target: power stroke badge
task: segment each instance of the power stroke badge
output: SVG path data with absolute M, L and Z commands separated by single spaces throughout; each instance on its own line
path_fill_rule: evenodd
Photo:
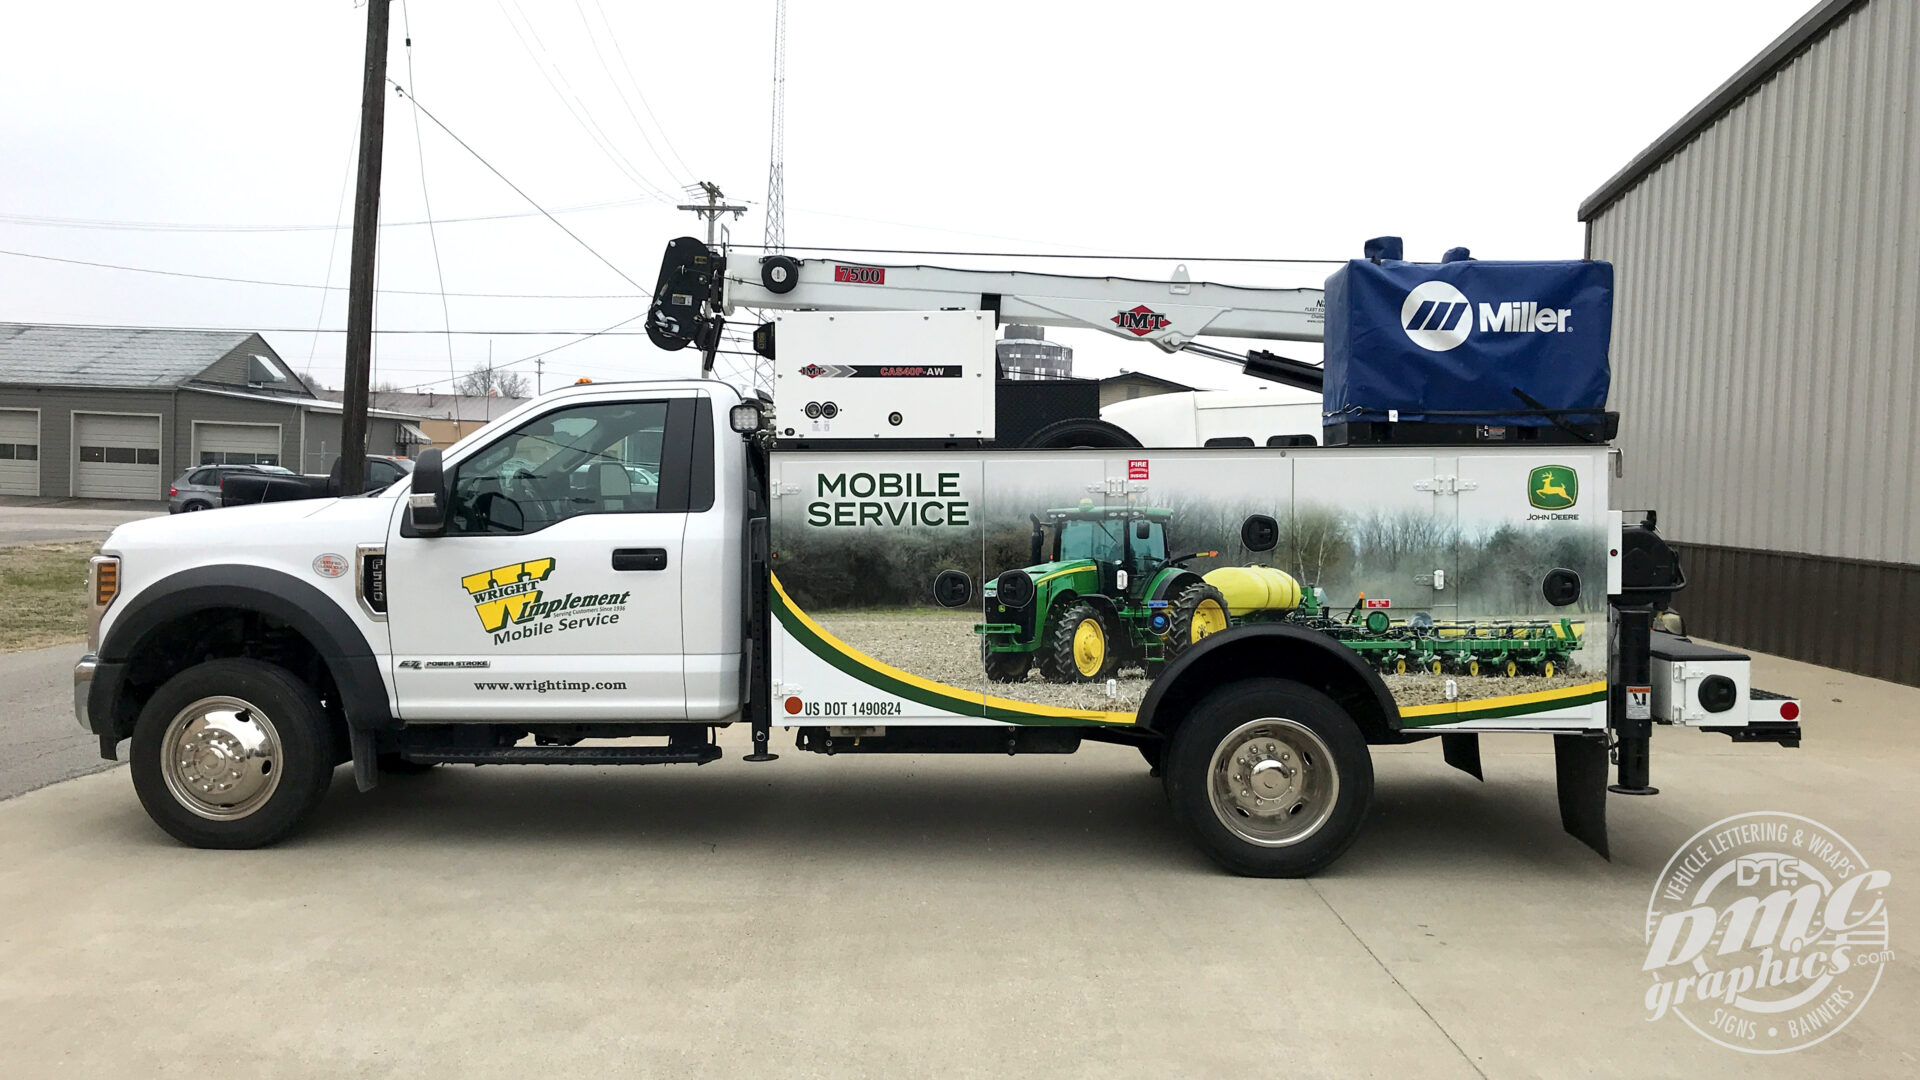
M 1894 955 L 1890 945 L 1886 897 L 1892 880 L 1889 870 L 1872 868 L 1852 845 L 1817 822 L 1790 813 L 1760 812 L 1729 817 L 1702 830 L 1680 848 L 1658 878 L 1646 913 L 1644 971 L 1652 980 L 1643 1000 L 1651 1022 L 1674 1016 L 1719 1045 L 1750 1053 L 1779 1054 L 1813 1045 L 1836 1033 L 1862 1010 Z

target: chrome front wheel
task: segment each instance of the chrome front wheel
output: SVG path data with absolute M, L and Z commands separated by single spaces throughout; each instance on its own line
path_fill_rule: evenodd
M 173 675 L 145 702 L 132 733 L 130 773 L 140 801 L 154 821 L 175 838 L 199 848 L 250 848 L 272 843 L 291 833 L 312 813 L 328 787 L 346 735 L 329 718 L 314 688 L 290 670 L 258 660 L 230 658 L 207 661 Z
M 241 819 L 255 812 L 271 798 L 280 783 L 283 752 L 280 737 L 270 717 L 256 705 L 237 697 L 217 696 L 195 700 L 174 716 L 162 737 L 162 777 L 170 794 L 187 810 L 200 817 L 215 821 Z

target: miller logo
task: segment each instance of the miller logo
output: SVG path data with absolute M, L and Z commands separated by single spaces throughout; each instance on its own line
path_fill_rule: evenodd
M 461 583 L 476 604 L 476 612 L 485 630 L 490 633 L 500 631 L 509 621 L 522 622 L 528 608 L 540 600 L 539 583 L 548 578 L 554 568 L 554 558 L 543 558 L 504 566 L 463 577 Z
M 1117 327 L 1142 337 L 1171 325 L 1171 319 L 1142 304 L 1131 309 L 1120 311 L 1111 320 Z
M 1571 508 L 1576 504 L 1579 492 L 1578 474 L 1570 467 L 1554 465 L 1533 468 L 1528 477 L 1528 494 L 1530 505 L 1537 509 L 1553 511 Z
M 1475 306 L 1458 288 L 1447 282 L 1435 280 L 1425 282 L 1411 289 L 1404 300 L 1400 318 L 1404 330 L 1414 344 L 1426 350 L 1444 352 L 1463 344 L 1476 328 Z M 1477 330 L 1483 333 L 1571 333 L 1572 308 L 1555 308 L 1534 300 L 1479 303 Z

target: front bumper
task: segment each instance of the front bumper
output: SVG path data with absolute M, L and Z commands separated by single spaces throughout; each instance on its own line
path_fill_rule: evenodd
M 98 656 L 89 652 L 77 663 L 73 673 L 74 689 L 74 708 L 77 721 L 82 728 L 90 733 L 94 730 L 91 724 L 89 714 L 89 698 L 95 673 L 99 665 Z

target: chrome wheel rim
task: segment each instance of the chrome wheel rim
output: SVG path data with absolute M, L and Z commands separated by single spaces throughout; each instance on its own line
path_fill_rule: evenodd
M 280 780 L 282 751 L 280 739 L 270 719 L 253 704 L 227 695 L 200 699 L 183 708 L 170 722 L 161 740 L 162 774 L 168 790 L 178 803 L 201 818 L 225 821 L 248 817 L 271 798 Z
M 1339 777 L 1326 743 L 1307 726 L 1285 718 L 1261 718 L 1239 726 L 1218 744 L 1209 765 L 1209 798 L 1216 817 L 1230 831 L 1247 842 L 1264 847 L 1282 847 L 1298 843 L 1317 833 L 1330 817 L 1339 794 Z

